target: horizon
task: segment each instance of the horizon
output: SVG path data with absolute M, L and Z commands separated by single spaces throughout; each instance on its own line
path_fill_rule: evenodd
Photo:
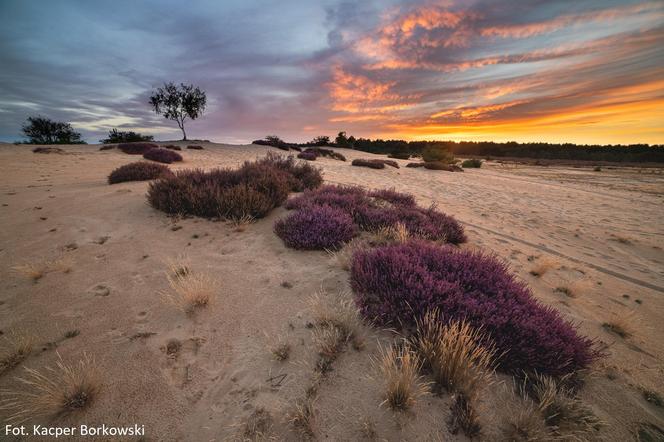
M 11 143 L 22 139 L 21 128 L 27 117 L 39 115 L 70 123 L 90 143 L 97 143 L 112 129 L 136 131 L 160 139 L 179 139 L 178 125 L 154 114 L 147 99 L 153 89 L 169 81 L 197 84 L 208 93 L 208 107 L 203 117 L 187 124 L 188 138 L 243 145 L 272 133 L 292 142 L 305 142 L 320 134 L 333 138 L 340 130 L 358 138 L 492 142 L 664 145 L 664 3 L 637 1 L 528 1 L 514 10 L 507 1 L 436 2 L 389 0 L 355 4 L 338 0 L 318 2 L 201 2 L 184 7 L 175 2 L 113 3 L 71 1 L 41 5 L 13 0 L 2 2 L 0 112 L 0 140 Z

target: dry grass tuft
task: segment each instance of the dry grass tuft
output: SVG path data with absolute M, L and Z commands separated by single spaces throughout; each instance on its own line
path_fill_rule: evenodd
M 208 275 L 191 271 L 188 267 L 181 267 L 179 271 L 171 269 L 168 275 L 168 280 L 172 290 L 163 294 L 166 300 L 188 314 L 192 314 L 198 310 L 207 307 L 217 295 L 219 287 L 217 281 Z
M 48 273 L 53 272 L 70 273 L 73 268 L 73 261 L 68 257 L 63 257 L 48 261 L 37 261 L 15 266 L 11 268 L 15 273 L 36 283 Z
M 359 418 L 359 424 L 360 428 L 359 431 L 361 435 L 364 439 L 373 441 L 378 439 L 378 435 L 375 422 L 368 417 L 363 416 Z
M 424 367 L 430 371 L 436 386 L 451 392 L 461 392 L 470 400 L 474 399 L 482 387 L 492 382 L 495 364 L 496 352 L 493 347 L 481 344 L 487 341 L 481 330 L 474 329 L 467 323 L 463 321 L 453 321 L 446 325 L 440 320 L 440 314 L 435 310 L 427 313 L 422 320 L 417 322 L 417 332 L 413 340 L 413 346 L 424 362 Z
M 526 442 L 531 442 L 553 440 L 552 436 L 546 425 L 538 407 L 529 397 L 520 397 L 524 401 L 517 407 L 511 407 L 507 416 L 507 421 L 502 428 L 503 440 L 507 441 Z M 518 397 L 512 397 L 515 401 L 519 400 Z
M 456 395 L 450 409 L 451 413 L 448 423 L 448 428 L 452 434 L 457 434 L 460 430 L 468 437 L 472 439 L 480 435 L 481 427 L 479 420 L 479 416 L 472 404 L 469 398 L 462 393 Z
M 306 400 L 301 400 L 295 403 L 293 410 L 287 414 L 287 421 L 298 434 L 304 439 L 313 439 L 315 434 L 315 419 L 316 411 L 314 405 L 314 401 L 311 399 L 304 399 Z
M 336 295 L 327 296 L 319 292 L 310 298 L 309 303 L 314 319 L 316 325 L 321 328 L 330 328 L 337 329 L 339 333 L 337 335 L 342 343 L 350 342 L 355 350 L 360 350 L 364 348 L 364 341 L 362 337 L 362 322 L 358 311 L 354 303 L 346 293 L 340 293 Z M 324 298 L 334 298 L 331 302 Z
M 271 350 L 273 357 L 278 361 L 282 362 L 288 360 L 290 356 L 291 349 L 291 345 L 280 337 L 278 341 Z
M 264 407 L 257 407 L 247 419 L 242 428 L 242 441 L 261 441 L 274 440 L 274 438 L 271 434 L 273 425 L 273 419 L 269 412 Z
M 381 373 L 385 384 L 385 401 L 381 404 L 387 404 L 392 410 L 399 411 L 408 410 L 416 403 L 417 399 L 425 393 L 426 385 L 421 379 L 418 373 L 422 365 L 420 360 L 416 353 L 406 344 L 398 346 L 393 345 L 387 350 L 380 348 L 380 357 L 374 361 Z
M 318 350 L 319 358 L 316 363 L 316 371 L 323 374 L 327 373 L 332 370 L 332 364 L 343 350 L 346 341 L 341 330 L 335 327 L 319 327 L 314 330 L 314 341 Z
M 350 270 L 353 254 L 358 250 L 369 247 L 367 240 L 360 238 L 355 238 L 345 244 L 341 249 L 335 251 L 329 250 L 325 250 L 328 254 L 337 264 L 341 268 L 346 271 Z
M 255 218 L 249 214 L 244 214 L 241 216 L 235 217 L 230 219 L 230 223 L 233 228 L 235 232 L 244 232 L 249 226 L 251 223 L 255 222 Z
M 382 227 L 372 232 L 370 242 L 375 245 L 384 245 L 396 243 L 403 243 L 409 240 L 411 236 L 405 224 L 398 222 L 393 226 L 388 226 Z
M 602 325 L 606 330 L 615 334 L 622 338 L 626 338 L 630 337 L 634 334 L 635 330 L 635 312 L 631 312 L 626 314 L 619 316 L 609 321 L 603 323 Z
M 539 258 L 531 269 L 529 273 L 534 276 L 538 277 L 542 276 L 550 270 L 554 268 L 558 265 L 557 261 L 547 257 Z
M 538 408 L 547 426 L 552 430 L 553 434 L 562 437 L 572 437 L 581 440 L 586 440 L 598 430 L 602 424 L 601 420 L 595 416 L 591 409 L 587 406 L 569 389 L 564 386 L 566 377 L 559 380 L 546 376 L 535 376 L 531 379 L 526 379 L 524 387 L 530 389 L 530 393 L 538 403 Z
M 25 386 L 19 390 L 3 392 L 3 398 L 0 402 L 0 409 L 10 411 L 8 422 L 20 423 L 30 419 L 45 417 L 57 418 L 83 411 L 94 401 L 100 390 L 100 382 L 97 368 L 93 359 L 87 355 L 75 365 L 67 365 L 58 353 L 55 366 L 45 368 L 42 372 L 27 368 L 27 376 L 16 379 Z
M 1 376 L 15 367 L 25 360 L 30 354 L 32 350 L 34 342 L 34 338 L 32 336 L 11 332 L 4 336 L 2 342 L 3 351 L 2 351 L 0 359 L 0 376 Z

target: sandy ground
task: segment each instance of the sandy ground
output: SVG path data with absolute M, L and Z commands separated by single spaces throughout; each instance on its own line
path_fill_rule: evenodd
M 56 350 L 64 361 L 77 362 L 85 353 L 94 356 L 101 373 L 102 390 L 86 414 L 65 419 L 66 424 L 146 425 L 146 440 L 234 440 L 244 420 L 260 406 L 272 415 L 275 440 L 298 440 L 285 422 L 287 413 L 309 385 L 316 356 L 308 323 L 313 319 L 308 301 L 315 292 L 326 291 L 328 298 L 348 296 L 348 274 L 324 252 L 297 252 L 286 248 L 272 232 L 272 223 L 286 212 L 281 208 L 239 233 L 227 223 L 196 219 L 174 220 L 146 205 L 146 182 L 107 185 L 106 178 L 114 168 L 138 159 L 115 150 L 99 152 L 96 146 L 65 146 L 66 154 L 33 155 L 30 146 L 1 145 L 0 160 L 0 331 L 33 334 L 38 344 L 24 365 L 38 370 L 57 361 Z M 328 159 L 317 160 L 327 182 L 395 189 L 414 194 L 423 206 L 433 203 L 465 224 L 470 241 L 465 247 L 489 250 L 510 263 L 514 272 L 531 286 L 536 297 L 579 325 L 580 331 L 606 345 L 607 356 L 588 373 L 581 397 L 606 424 L 597 437 L 603 440 L 632 440 L 640 422 L 664 427 L 664 410 L 644 400 L 642 388 L 664 394 L 664 326 L 664 175 L 661 169 L 607 168 L 595 173 L 591 168 L 521 166 L 488 163 L 482 168 L 455 174 L 410 168 L 371 170 Z M 390 332 L 365 328 L 365 350 L 346 349 L 320 387 L 315 406 L 317 439 L 362 440 L 362 422 L 373 422 L 380 440 L 464 440 L 446 431 L 451 396 L 424 396 L 410 414 L 397 415 L 382 406 L 381 380 L 371 363 L 379 345 L 392 339 Z M 210 308 L 190 317 L 163 301 L 168 288 L 166 261 L 185 255 L 193 269 L 213 275 L 222 287 Z M 185 161 L 172 169 L 237 165 L 273 149 L 260 146 L 233 146 L 205 143 L 202 151 L 182 150 Z M 484 394 L 481 419 L 486 440 L 498 440 L 507 409 L 505 375 Z M 12 271 L 13 266 L 57 260 L 70 264 L 71 272 L 51 271 L 35 283 Z M 603 322 L 628 317 L 634 334 L 626 340 L 604 329 Z M 293 347 L 289 361 L 276 362 L 269 351 L 282 339 Z M 0 378 L 0 389 L 20 388 L 15 378 L 25 373 L 19 366 Z M 537 278 L 528 272 L 543 262 L 549 271 Z M 66 330 L 81 330 L 75 338 L 59 340 Z M 372 155 L 342 150 L 349 160 Z M 573 289 L 573 298 L 555 290 L 557 286 Z M 177 352 L 166 351 L 174 341 L 180 344 Z M 0 410 L 0 423 L 7 418 Z

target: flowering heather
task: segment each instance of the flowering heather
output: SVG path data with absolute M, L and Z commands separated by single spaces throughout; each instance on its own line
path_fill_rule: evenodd
M 398 192 L 393 188 L 391 189 L 382 189 L 370 191 L 368 195 L 371 197 L 378 199 L 397 205 L 408 207 L 414 207 L 416 203 L 413 195 Z
M 356 295 L 356 301 L 363 315 L 381 325 L 410 328 L 428 312 L 437 309 L 442 312 L 445 321 L 464 320 L 476 328 L 480 327 L 488 335 L 500 354 L 499 367 L 506 372 L 531 371 L 551 375 L 563 375 L 585 367 L 598 356 L 591 340 L 577 334 L 576 329 L 562 318 L 557 311 L 536 301 L 527 286 L 515 279 L 503 262 L 479 252 L 466 251 L 419 241 L 358 251 L 354 254 L 351 269 L 351 284 Z
M 121 143 L 117 145 L 118 149 L 127 154 L 136 155 L 141 155 L 154 148 L 159 148 L 159 145 L 155 143 L 145 142 L 136 142 L 132 143 Z
M 113 184 L 130 181 L 143 181 L 156 179 L 165 176 L 171 175 L 172 173 L 168 167 L 164 165 L 140 161 L 138 162 L 130 163 L 122 166 L 112 171 L 108 178 L 109 184 Z
M 322 179 L 318 170 L 306 164 L 296 164 L 292 158 L 283 158 L 279 156 L 270 156 L 254 162 L 246 162 L 238 169 L 215 169 L 208 172 L 199 169 L 180 171 L 150 184 L 147 195 L 149 204 L 155 208 L 170 214 L 189 214 L 209 218 L 239 219 L 248 217 L 259 218 L 263 217 L 286 200 L 288 193 L 319 185 Z
M 455 219 L 432 208 L 426 209 L 416 206 L 413 196 L 386 189 L 373 191 L 368 194 L 362 187 L 327 185 L 313 191 L 306 192 L 286 202 L 286 208 L 300 210 L 312 207 L 325 205 L 341 209 L 351 216 L 360 229 L 372 231 L 402 223 L 406 228 L 411 236 L 457 244 L 465 242 L 466 238 L 462 227 Z
M 284 242 L 290 248 L 312 250 L 331 249 L 337 249 L 344 243 L 351 240 L 356 235 L 356 228 L 351 217 L 341 209 L 326 206 L 315 206 L 304 210 L 298 211 L 286 217 L 275 222 L 274 231 Z
M 154 148 L 147 151 L 143 154 L 143 157 L 150 160 L 169 164 L 173 162 L 177 162 L 182 161 L 182 156 L 176 152 L 172 150 L 161 148 Z

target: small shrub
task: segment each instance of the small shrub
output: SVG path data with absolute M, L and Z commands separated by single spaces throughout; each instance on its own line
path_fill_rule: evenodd
M 602 170 L 603 169 L 599 166 L 595 166 L 593 169 L 594 172 L 601 172 Z
M 180 146 L 174 145 L 165 145 L 164 148 L 177 151 L 181 151 L 182 150 Z
M 379 160 L 382 162 L 386 165 L 388 165 L 395 168 L 400 168 L 399 164 L 395 161 L 391 160 Z
M 409 349 L 407 345 L 396 346 L 392 345 L 388 350 L 380 349 L 380 357 L 374 362 L 378 367 L 381 373 L 381 378 L 385 383 L 385 399 L 383 403 L 388 405 L 392 409 L 396 411 L 403 411 L 412 407 L 420 396 L 424 394 L 426 385 L 422 381 L 418 373 L 421 367 L 421 363 L 416 353 Z
M 341 161 L 346 161 L 345 156 L 340 153 L 336 152 L 331 149 L 327 149 L 318 147 L 309 147 L 302 152 L 305 153 L 312 153 L 318 157 L 319 156 L 327 157 L 333 159 Z
M 203 150 L 204 148 L 202 146 L 198 145 L 189 145 L 188 144 L 187 149 L 194 150 Z
M 586 367 L 599 356 L 591 340 L 578 335 L 574 327 L 563 319 L 558 312 L 537 302 L 528 288 L 510 274 L 505 263 L 481 253 L 440 246 L 420 241 L 412 241 L 407 243 L 357 251 L 354 255 L 351 270 L 351 284 L 356 296 L 356 301 L 364 317 L 379 324 L 400 327 L 412 326 L 429 311 L 436 308 L 445 313 L 445 321 L 465 319 L 473 328 L 481 328 L 502 355 L 497 362 L 504 371 L 531 370 L 544 374 L 561 375 Z
M 306 160 L 311 161 L 315 161 L 317 157 L 317 155 L 313 152 L 304 151 L 304 152 L 299 153 L 297 156 L 297 158 Z
M 421 162 L 411 162 L 406 165 L 407 168 L 419 168 L 424 167 L 425 163 Z
M 327 206 L 316 206 L 305 210 L 296 212 L 283 219 L 278 220 L 274 226 L 274 231 L 284 242 L 286 246 L 297 249 L 313 250 L 336 249 L 356 235 L 356 228 L 351 217 L 339 209 Z
M 374 169 L 383 169 L 385 168 L 385 164 L 383 162 L 375 160 L 365 159 L 356 159 L 351 162 L 351 166 L 366 167 Z
M 55 147 L 37 147 L 33 149 L 32 150 L 33 153 L 48 154 L 53 153 L 61 154 L 65 152 L 63 149 Z
M 422 157 L 425 162 L 434 162 L 444 164 L 452 164 L 456 162 L 453 154 L 449 151 L 439 147 L 431 146 L 424 149 L 422 153 Z
M 106 139 L 100 140 L 100 142 L 105 144 L 120 143 L 143 142 L 153 142 L 153 136 L 143 135 L 139 133 L 131 131 L 119 131 L 114 128 L 109 133 Z
M 160 148 L 154 148 L 145 152 L 142 156 L 146 159 L 158 162 L 170 164 L 170 163 L 182 161 L 182 156 L 176 152 L 168 149 Z
M 3 392 L 3 397 L 0 403 L 0 408 L 11 412 L 7 422 L 21 423 L 27 420 L 45 417 L 57 418 L 82 411 L 92 403 L 100 391 L 100 383 L 98 371 L 94 360 L 86 355 L 78 364 L 72 365 L 66 364 L 59 355 L 55 367 L 47 367 L 42 372 L 25 367 L 28 375 L 17 379 L 24 386 L 20 390 Z
M 163 178 L 150 184 L 148 191 L 148 201 L 152 207 L 170 214 L 188 214 L 210 218 L 244 219 L 264 217 L 269 211 L 283 203 L 290 191 L 299 191 L 317 186 L 323 181 L 319 170 L 304 162 L 296 163 L 292 157 L 286 158 L 269 155 L 265 158 L 254 162 L 246 162 L 238 169 L 217 169 L 207 172 L 198 169 L 194 170 L 179 171 L 172 176 Z
M 121 143 L 117 146 L 119 150 L 126 154 L 137 155 L 142 155 L 148 151 L 155 148 L 159 148 L 159 144 L 148 142 L 137 142 L 133 143 Z
M 464 160 L 461 164 L 461 167 L 466 168 L 481 168 L 482 164 L 482 161 L 478 159 L 466 159 L 468 160 Z
M 423 167 L 430 170 L 438 170 L 452 172 L 463 172 L 463 169 L 455 165 L 442 162 L 433 161 L 423 163 Z
M 117 146 L 113 144 L 109 145 L 104 145 L 99 148 L 100 151 L 111 150 L 116 148 Z
M 169 168 L 163 165 L 145 162 L 134 162 L 122 166 L 112 171 L 108 178 L 108 183 L 113 184 L 130 181 L 140 181 L 153 180 L 162 177 L 171 175 L 172 173 Z
M 393 152 L 395 153 L 388 154 L 388 158 L 392 158 L 396 159 L 407 160 L 411 157 L 410 153 L 402 152 Z

